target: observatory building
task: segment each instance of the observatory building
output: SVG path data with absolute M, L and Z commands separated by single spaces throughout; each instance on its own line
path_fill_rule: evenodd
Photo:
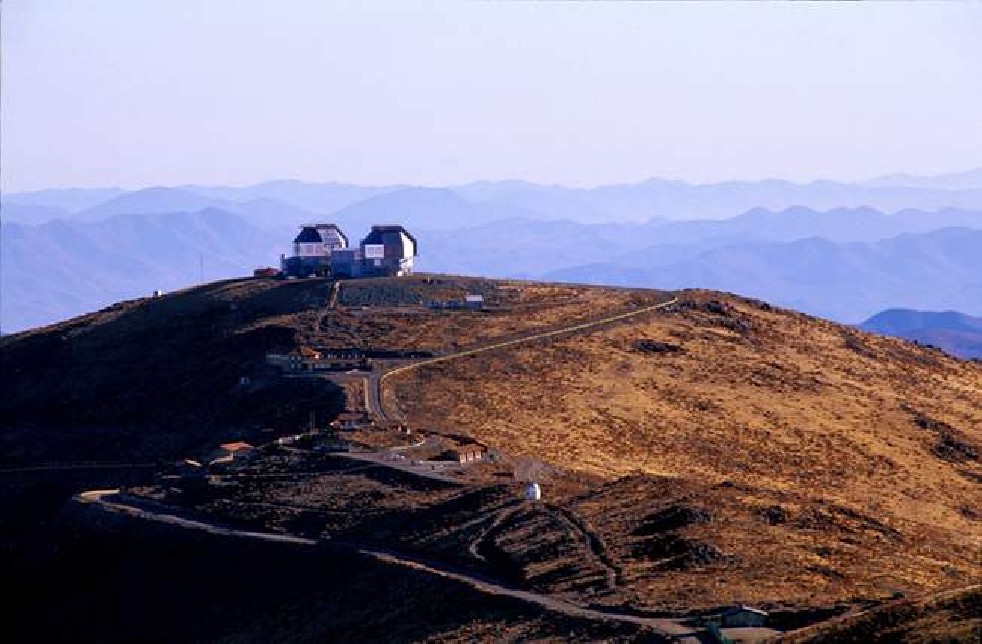
M 348 238 L 336 224 L 304 224 L 293 243 L 293 257 L 281 257 L 281 269 L 284 275 L 290 276 L 303 277 L 328 274 L 332 255 L 348 247 Z
M 357 248 L 349 248 L 346 236 L 336 224 L 305 224 L 293 242 L 294 256 L 281 258 L 281 269 L 285 277 L 307 277 L 314 275 L 348 278 L 411 275 L 413 271 L 413 262 L 418 253 L 417 240 L 401 225 L 375 225 Z

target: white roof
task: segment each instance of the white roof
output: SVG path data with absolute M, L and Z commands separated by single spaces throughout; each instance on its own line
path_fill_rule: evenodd
M 484 301 L 483 295 L 467 295 L 466 297 L 466 301 L 473 302 L 483 302 L 483 299 Z
M 731 614 L 743 612 L 749 612 L 765 616 L 769 615 L 767 611 L 753 607 L 745 605 L 741 605 L 737 607 L 732 607 L 723 612 L 726 614 Z

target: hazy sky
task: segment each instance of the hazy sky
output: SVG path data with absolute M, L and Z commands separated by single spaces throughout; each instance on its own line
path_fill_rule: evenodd
M 220 0 L 3 0 L 2 5 L 2 184 L 6 191 L 69 186 L 139 186 L 193 182 L 239 184 L 274 178 L 381 183 L 446 184 L 473 180 L 514 178 L 579 185 L 633 181 L 652 176 L 704 181 L 736 178 L 851 179 L 898 171 L 931 174 L 982 166 L 982 3 L 752 4 L 330 2 Z

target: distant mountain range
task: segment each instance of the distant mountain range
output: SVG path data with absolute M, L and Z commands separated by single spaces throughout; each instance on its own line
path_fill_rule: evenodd
M 236 215 L 215 208 L 192 213 L 174 213 L 163 215 L 125 215 L 91 223 L 57 221 L 38 226 L 0 224 L 0 326 L 5 333 L 44 324 L 99 308 L 120 300 L 149 295 L 156 289 L 169 291 L 198 283 L 202 276 L 207 281 L 249 274 L 254 266 L 277 263 L 278 253 L 287 251 L 289 246 L 281 237 L 253 226 Z
M 428 205 L 424 220 L 416 224 L 434 228 L 451 228 L 482 223 L 491 212 L 494 218 L 518 216 L 549 220 L 571 220 L 583 223 L 641 222 L 656 218 L 679 220 L 728 218 L 756 208 L 780 211 L 796 206 L 820 210 L 866 207 L 890 213 L 906 209 L 935 210 L 950 208 L 982 211 L 982 169 L 958 174 L 933 177 L 887 176 L 861 183 L 819 181 L 803 184 L 780 180 L 740 181 L 700 184 L 654 178 L 640 183 L 581 188 L 516 181 L 488 181 L 438 188 L 421 188 L 401 185 L 375 186 L 294 181 L 272 181 L 240 187 L 186 185 L 178 187 L 155 187 L 132 191 L 116 189 L 73 189 L 4 194 L 2 204 L 19 206 L 4 214 L 5 222 L 44 223 L 44 217 L 77 218 L 92 221 L 114 215 L 191 211 L 214 206 L 233 212 L 241 212 L 238 205 L 259 200 L 319 217 L 328 217 L 385 195 L 392 195 L 386 203 L 392 206 Z M 278 224 L 286 218 L 268 210 L 263 212 Z M 64 211 L 31 212 L 31 205 Z M 484 214 L 475 217 L 468 206 Z
M 882 311 L 871 317 L 859 326 L 865 330 L 908 339 L 924 344 L 933 345 L 953 355 L 968 359 L 982 359 L 982 317 L 975 317 L 954 311 L 933 312 L 894 308 Z
M 874 187 L 894 187 L 921 188 L 943 190 L 970 190 L 982 188 L 982 168 L 961 172 L 925 177 L 903 174 L 886 175 L 863 182 L 863 185 Z
M 821 182 L 806 184 L 772 181 L 695 185 L 658 179 L 633 185 L 578 189 L 516 181 L 482 182 L 445 188 L 379 187 L 276 181 L 242 187 L 200 186 L 160 187 L 141 190 L 61 190 L 3 195 L 0 249 L 1 323 L 4 333 L 49 322 L 126 298 L 196 283 L 198 255 L 205 258 L 205 280 L 242 275 L 259 265 L 275 265 L 281 252 L 288 252 L 297 224 L 319 220 L 336 221 L 356 244 L 373 223 L 403 223 L 421 240 L 418 270 L 663 288 L 706 287 L 751 295 L 843 322 L 856 323 L 884 308 L 955 309 L 971 315 L 982 314 L 982 274 L 977 249 L 982 247 L 982 190 L 976 186 L 977 172 L 936 178 L 884 177 L 861 185 Z M 820 210 L 799 205 L 771 209 L 759 205 L 760 204 L 865 200 L 898 206 L 891 215 L 868 205 Z M 917 203 L 941 204 L 930 210 L 912 208 Z M 961 202 L 977 203 L 978 209 L 954 207 Z
M 708 249 L 704 246 L 669 247 L 665 253 L 657 246 L 618 261 L 562 269 L 545 274 L 545 278 L 564 281 L 631 286 L 656 285 L 661 288 L 699 287 L 736 292 L 839 321 L 855 323 L 884 308 L 898 305 L 919 308 L 960 308 L 971 313 L 982 314 L 982 233 L 979 229 L 949 228 L 926 233 L 910 234 L 873 242 L 834 242 L 815 237 L 785 242 L 750 242 L 727 244 Z
M 2 200 L 2 205 L 17 204 L 24 206 L 47 206 L 73 213 L 93 207 L 128 192 L 118 188 L 69 188 L 67 189 L 52 189 L 27 192 L 4 193 Z

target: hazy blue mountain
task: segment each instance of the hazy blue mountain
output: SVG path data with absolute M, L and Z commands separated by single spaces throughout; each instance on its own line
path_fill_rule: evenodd
M 821 213 L 801 206 L 778 211 L 757 208 L 726 220 L 611 222 L 601 224 L 551 219 L 551 215 L 519 205 L 494 201 L 503 195 L 530 194 L 543 199 L 554 187 L 540 191 L 519 182 L 469 185 L 469 199 L 450 189 L 418 188 L 398 189 L 356 202 L 333 214 L 318 214 L 268 196 L 237 202 L 177 189 L 150 189 L 124 194 L 76 216 L 99 219 L 108 213 L 120 213 L 94 223 L 57 221 L 43 226 L 15 226 L 3 217 L 3 322 L 9 329 L 48 321 L 118 299 L 191 282 L 198 252 L 215 260 L 216 276 L 244 275 L 256 265 L 276 263 L 279 252 L 287 251 L 299 224 L 324 219 L 339 223 L 356 245 L 374 223 L 399 222 L 410 228 L 420 241 L 419 270 L 515 277 L 545 277 L 570 281 L 665 287 L 702 286 L 749 294 L 852 324 L 886 307 L 951 308 L 974 314 L 982 297 L 982 280 L 977 265 L 982 213 L 951 208 L 935 212 L 905 210 L 889 216 L 870 208 L 840 208 Z M 40 217 L 62 215 L 65 211 L 17 205 Z M 223 221 L 236 247 L 225 247 L 215 234 Z M 174 214 L 182 205 L 194 207 L 195 215 Z M 218 204 L 200 213 L 200 204 Z M 594 216 L 582 209 L 579 216 Z
M 124 193 L 116 189 L 76 191 L 46 191 L 5 195 L 5 201 L 26 205 L 47 205 L 75 212 L 79 203 L 87 204 L 78 219 L 91 221 L 119 214 L 190 211 L 211 206 L 236 211 L 236 204 L 268 199 L 326 218 L 335 212 L 353 209 L 356 221 L 374 208 L 399 206 L 384 198 L 393 194 L 396 201 L 404 200 L 418 226 L 446 227 L 449 220 L 465 226 L 515 216 L 547 220 L 571 220 L 587 223 L 622 221 L 645 222 L 657 217 L 674 220 L 721 219 L 758 208 L 777 212 L 796 207 L 822 210 L 867 207 L 885 212 L 951 209 L 982 210 L 982 187 L 975 186 L 973 173 L 934 179 L 941 188 L 935 188 L 925 179 L 922 186 L 902 186 L 904 179 L 880 179 L 884 185 L 865 185 L 826 181 L 799 184 L 777 180 L 724 182 L 712 184 L 695 184 L 654 178 L 640 183 L 581 188 L 537 184 L 521 181 L 486 181 L 445 188 L 428 188 L 401 186 L 372 186 L 294 181 L 271 181 L 242 187 L 189 185 L 175 188 L 156 187 Z M 454 194 L 473 208 L 437 194 L 440 190 Z M 433 213 L 425 213 L 419 208 L 428 203 L 434 207 Z M 107 198 L 95 204 L 97 196 Z
M 293 229 L 302 223 L 324 218 L 324 214 L 316 214 L 289 203 L 266 197 L 257 198 L 244 201 L 231 201 L 217 197 L 206 196 L 184 189 L 157 187 L 126 193 L 75 215 L 74 219 L 81 221 L 97 221 L 111 217 L 138 214 L 159 214 L 177 212 L 192 212 L 208 208 L 215 208 L 238 214 L 255 225 L 273 230 Z
M 909 234 L 873 242 L 832 242 L 819 237 L 779 243 L 747 242 L 721 246 L 666 264 L 657 245 L 614 262 L 603 262 L 550 272 L 543 277 L 564 281 L 672 288 L 697 287 L 729 291 L 761 298 L 771 302 L 851 324 L 863 320 L 876 311 L 893 306 L 927 309 L 959 309 L 974 315 L 982 314 L 982 229 L 948 228 L 927 233 Z
M 152 187 L 122 194 L 78 213 L 76 219 L 80 221 L 97 221 L 119 215 L 169 213 L 176 212 L 191 212 L 224 204 L 223 200 L 205 197 L 181 189 L 166 187 Z
M 573 266 L 581 266 L 581 271 L 588 273 L 592 268 L 583 269 L 582 264 L 603 263 L 616 264 L 620 281 L 625 280 L 627 274 L 635 275 L 637 266 L 645 268 L 678 262 L 722 246 L 751 242 L 783 242 L 821 236 L 832 241 L 872 241 L 893 237 L 906 232 L 923 232 L 953 226 L 982 228 L 982 213 L 949 210 L 933 213 L 908 211 L 888 216 L 871 209 L 840 209 L 824 212 L 793 208 L 782 212 L 755 210 L 727 220 L 700 220 L 685 222 L 652 221 L 641 223 L 586 224 L 572 221 L 545 221 L 521 218 L 493 222 L 463 229 L 417 230 L 417 236 L 426 240 L 430 251 L 424 253 L 418 262 L 429 270 L 461 273 L 474 272 L 514 277 L 535 275 Z
M 371 224 L 398 223 L 417 229 L 442 230 L 475 226 L 498 220 L 517 218 L 528 219 L 543 219 L 542 215 L 518 206 L 489 203 L 475 203 L 465 199 L 451 190 L 439 188 L 405 188 L 373 197 L 345 207 L 333 214 L 332 219 L 351 234 L 364 235 L 355 231 L 368 230 Z
M 797 206 L 780 211 L 755 208 L 738 216 L 723 220 L 702 220 L 668 223 L 659 229 L 662 243 L 691 243 L 757 241 L 790 241 L 812 237 L 821 237 L 833 241 L 873 241 L 908 233 L 926 232 L 947 227 L 982 228 L 982 210 L 977 211 L 946 209 L 935 212 L 916 210 L 905 210 L 892 214 L 886 214 L 868 207 L 854 208 L 839 208 L 823 211 Z
M 526 277 L 584 262 L 606 260 L 613 254 L 624 254 L 644 249 L 658 241 L 657 231 L 660 221 L 646 224 L 614 223 L 603 225 L 587 224 L 571 221 L 545 221 L 522 218 L 513 218 L 465 228 L 447 229 L 422 229 L 414 231 L 420 242 L 421 254 L 417 261 L 419 268 L 426 271 L 506 277 Z
M 362 200 L 404 188 L 409 186 L 363 186 L 330 182 L 322 183 L 306 182 L 294 180 L 275 180 L 241 187 L 206 186 L 188 185 L 180 188 L 202 196 L 236 202 L 241 202 L 264 199 L 285 203 L 308 212 L 322 214 L 329 214 Z
M 860 325 L 863 329 L 889 335 L 901 335 L 908 332 L 920 329 L 929 328 L 952 331 L 965 331 L 982 333 L 982 318 L 969 316 L 956 311 L 933 312 L 908 309 L 892 308 L 880 312 L 869 318 Z
M 35 225 L 58 219 L 70 218 L 73 214 L 62 208 L 44 205 L 12 203 L 5 201 L 0 204 L 0 221 L 8 223 L 20 223 L 30 225 Z
M 127 191 L 117 188 L 97 188 L 91 189 L 70 188 L 66 189 L 53 189 L 25 192 L 16 192 L 3 194 L 3 204 L 12 203 L 24 205 L 43 206 L 53 207 L 73 213 L 81 211 L 92 207 L 125 193 Z
M 524 181 L 482 181 L 446 188 L 469 202 L 502 209 L 515 209 L 536 214 L 535 218 L 572 220 L 588 223 L 615 221 L 646 221 L 655 217 L 679 220 L 725 218 L 756 208 L 780 211 L 795 206 L 821 209 L 870 207 L 887 213 L 907 209 L 936 210 L 947 208 L 982 209 L 982 185 L 975 185 L 973 173 L 963 173 L 965 177 L 938 178 L 939 187 L 932 186 L 925 180 L 923 186 L 850 184 L 830 181 L 818 181 L 806 184 L 777 180 L 723 182 L 712 184 L 697 184 L 653 178 L 640 183 L 582 188 L 538 184 Z M 207 197 L 237 202 L 266 197 L 291 204 L 314 213 L 329 213 L 353 206 L 361 201 L 406 190 L 432 190 L 440 188 L 415 188 L 408 186 L 356 186 L 347 184 L 292 181 L 271 181 L 244 187 L 184 186 L 180 189 Z
M 969 359 L 982 357 L 982 317 L 975 317 L 954 311 L 934 312 L 895 308 L 882 311 L 871 317 L 859 326 L 865 330 L 908 339 L 922 343 L 936 346 L 953 355 Z
M 863 182 L 863 185 L 874 187 L 896 187 L 919 188 L 935 190 L 971 190 L 982 189 L 982 168 L 962 172 L 931 176 L 917 176 L 906 174 L 896 174 L 886 175 Z
M 578 191 L 557 185 L 541 185 L 523 181 L 500 181 L 494 182 L 483 181 L 449 188 L 459 195 L 472 202 L 512 206 L 539 213 L 545 218 L 556 220 L 571 220 L 588 223 L 601 223 L 636 218 L 623 216 L 615 211 L 609 211 L 594 204 L 583 198 Z
M 699 185 L 659 179 L 652 179 L 639 184 L 600 187 L 577 192 L 582 199 L 609 213 L 619 213 L 618 219 L 644 220 L 653 217 L 681 220 L 694 219 L 720 219 L 756 208 L 780 210 L 798 206 L 821 210 L 867 206 L 885 212 L 894 212 L 905 209 L 936 210 L 947 208 L 982 210 L 982 190 L 951 191 L 900 187 L 878 188 L 827 181 L 798 184 L 781 180 L 738 181 Z
M 270 198 L 258 198 L 249 201 L 241 202 L 224 202 L 221 208 L 239 215 L 254 225 L 273 231 L 281 235 L 288 235 L 294 232 L 301 224 L 330 220 L 330 215 L 320 214 L 306 210 L 292 204 Z
M 280 252 L 288 250 L 290 240 L 252 226 L 237 215 L 216 208 L 192 213 L 174 213 L 155 215 L 124 215 L 97 222 L 75 222 L 57 221 L 39 226 L 0 224 L 0 290 L 3 294 L 0 310 L 0 325 L 5 333 L 47 323 L 98 308 L 119 300 L 148 295 L 155 289 L 172 290 L 199 282 L 199 255 L 203 257 L 204 279 L 211 280 L 249 274 L 254 266 L 276 264 Z
M 698 184 L 653 178 L 639 183 L 577 189 L 560 186 L 545 186 L 520 181 L 480 182 L 450 188 L 472 201 L 520 206 L 554 218 L 574 219 L 582 222 L 619 221 L 646 221 L 652 218 L 681 220 L 726 218 L 756 208 L 777 211 L 798 207 L 821 210 L 868 207 L 887 212 L 909 209 L 934 210 L 953 208 L 982 210 L 982 187 L 968 184 L 970 189 L 958 190 L 925 187 L 858 185 L 829 181 L 818 181 L 806 184 L 777 180 L 723 182 L 711 184 Z

